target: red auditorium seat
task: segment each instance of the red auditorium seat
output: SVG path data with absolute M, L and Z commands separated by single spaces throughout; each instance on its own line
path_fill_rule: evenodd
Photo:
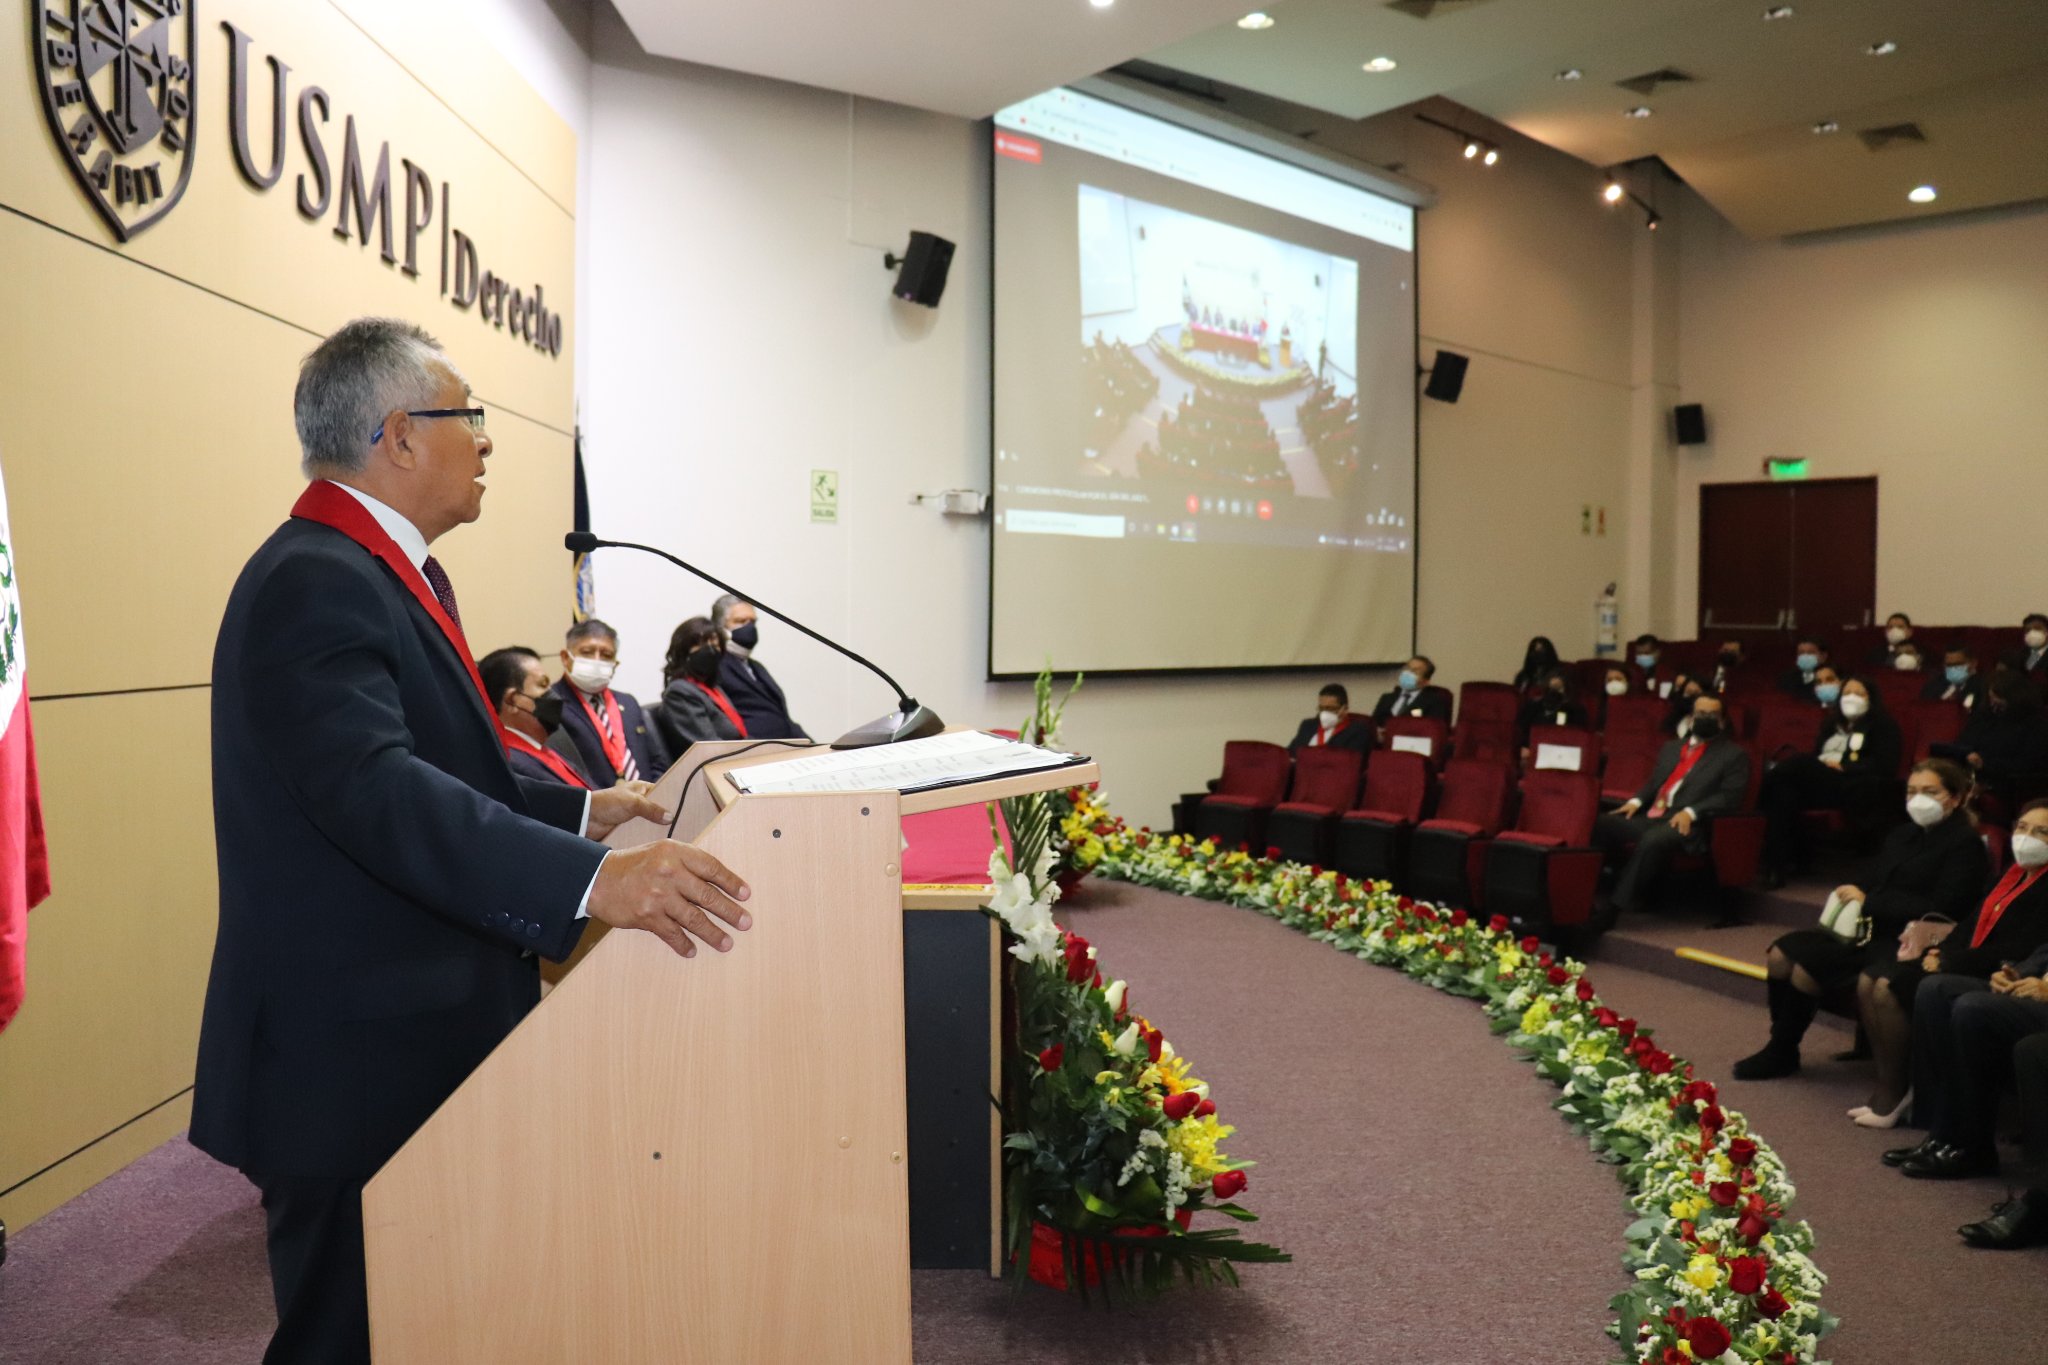
M 1639 693 L 1631 693 L 1620 697 L 1608 698 L 1603 729 L 1607 744 L 1611 748 L 1626 738 L 1645 735 L 1653 737 L 1661 736 L 1662 720 L 1669 706 L 1662 699 Z
M 1267 742 L 1238 740 L 1226 742 L 1223 773 L 1214 792 L 1203 798 L 1195 810 L 1194 833 L 1201 838 L 1215 837 L 1228 849 L 1247 843 L 1257 852 L 1263 852 L 1265 828 L 1270 811 L 1285 797 L 1291 769 L 1290 757 L 1285 747 Z
M 1509 683 L 1475 681 L 1463 683 L 1458 694 L 1457 717 L 1460 726 L 1473 722 L 1504 722 L 1512 726 L 1517 722 L 1521 707 L 1521 694 Z
M 1446 767 L 1436 816 L 1419 824 L 1410 840 L 1406 883 L 1402 889 L 1412 896 L 1450 907 L 1480 909 L 1476 871 L 1480 867 L 1486 844 L 1504 825 L 1512 789 L 1512 770 L 1509 765 L 1455 758 Z
M 1528 768 L 1566 771 L 1598 776 L 1601 770 L 1602 744 L 1601 736 L 1587 729 L 1564 726 L 1539 726 L 1531 729 L 1528 738 Z
M 1890 668 L 1868 670 L 1864 675 L 1875 690 L 1879 692 L 1887 708 L 1896 716 L 1903 715 L 1916 705 L 1927 680 L 1925 672 L 1905 672 Z M 1939 655 L 1935 655 L 1936 667 L 1939 668 Z
M 1765 763 L 1774 763 L 1792 755 L 1813 752 L 1823 720 L 1823 710 L 1815 703 L 1788 696 L 1765 703 L 1761 714 L 1754 739 L 1755 749 Z
M 1372 880 L 1401 880 L 1407 834 L 1422 815 L 1429 793 L 1430 767 L 1419 754 L 1392 750 L 1378 750 L 1370 754 L 1365 765 L 1365 787 L 1357 808 L 1344 813 L 1335 826 L 1330 864 L 1345 875 Z
M 1536 770 L 1523 779 L 1521 813 L 1512 829 L 1504 832 L 1488 846 L 1484 867 L 1485 903 L 1490 914 L 1506 915 L 1516 932 L 1542 934 L 1582 928 L 1591 922 L 1602 860 L 1600 851 L 1590 846 L 1599 795 L 1598 782 L 1591 775 Z
M 1364 754 L 1354 750 L 1306 746 L 1296 752 L 1294 774 L 1289 800 L 1275 807 L 1267 823 L 1267 845 L 1279 847 L 1283 858 L 1310 864 L 1322 864 L 1327 857 L 1332 832 L 1341 814 L 1351 808 L 1358 793 Z
M 1442 720 L 1412 716 L 1391 718 L 1381 728 L 1382 743 L 1389 749 L 1417 753 L 1427 761 L 1433 771 L 1441 768 L 1448 756 L 1449 727 Z
M 1959 702 L 1919 701 L 1914 706 L 1915 744 L 1907 751 L 1916 762 L 1929 756 L 1930 746 L 1936 743 L 1953 743 L 1959 739 L 1969 713 Z
M 1665 738 L 1655 731 L 1608 738 L 1602 783 L 1602 796 L 1618 805 L 1634 797 L 1653 774 Z
M 1452 735 L 1451 752 L 1455 758 L 1474 759 L 1512 766 L 1517 763 L 1520 745 L 1519 728 L 1514 720 L 1473 719 L 1468 715 L 1460 720 Z

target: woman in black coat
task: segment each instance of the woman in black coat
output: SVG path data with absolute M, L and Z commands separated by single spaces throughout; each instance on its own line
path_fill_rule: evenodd
M 2021 674 L 2002 667 L 1990 678 L 1983 702 L 1974 707 L 1957 742 L 1932 746 L 1933 752 L 1965 761 L 1976 773 L 1979 784 L 2008 802 L 2014 799 L 2019 780 L 2040 777 L 2048 768 L 2048 717 L 2043 716 L 2039 691 Z
M 1547 675 L 1558 668 L 1560 660 L 1556 649 L 1550 638 L 1539 636 L 1529 640 L 1521 668 L 1513 678 L 1512 684 L 1526 699 L 1535 699 L 1541 694 Z
M 1901 757 L 1902 738 L 1898 725 L 1885 708 L 1880 692 L 1858 676 L 1842 682 L 1838 697 L 1826 710 L 1811 753 L 1789 758 L 1771 768 L 1763 778 L 1757 804 L 1767 819 L 1762 861 L 1765 885 L 1782 886 L 1787 876 L 1806 860 L 1801 817 L 1810 810 L 1839 810 L 1852 817 L 1852 823 L 1867 829 L 1875 812 L 1889 808 L 1898 788 L 1897 770 Z
M 1590 718 L 1586 708 L 1575 699 L 1570 675 L 1564 668 L 1553 668 L 1537 680 L 1538 686 L 1533 696 L 1524 704 L 1520 716 L 1520 722 L 1526 737 L 1542 727 L 1570 726 L 1591 729 Z
M 1770 1040 L 1763 1049 L 1733 1064 L 1736 1079 L 1767 1079 L 1792 1074 L 1800 1068 L 1799 1044 L 1825 998 L 1844 992 L 1867 973 L 1877 982 L 1896 963 L 1901 937 L 1911 923 L 1933 914 L 1961 922 L 1981 899 L 1988 877 L 1988 857 L 1966 802 L 1972 784 L 1968 771 L 1949 759 L 1929 759 L 1914 766 L 1907 783 L 1909 822 L 1888 835 L 1861 887 L 1847 884 L 1835 892 L 1840 901 L 1862 901 L 1863 930 L 1852 942 L 1824 928 L 1791 932 L 1770 945 L 1767 990 L 1771 1022 Z M 1909 1034 L 1896 1026 L 1906 1018 L 1872 1010 L 1862 1019 L 1876 1053 L 1895 1045 L 1898 1072 L 1903 1073 Z M 1877 995 L 1876 985 L 1858 991 L 1859 1007 Z M 1902 1107 L 1897 1099 L 1880 1114 Z

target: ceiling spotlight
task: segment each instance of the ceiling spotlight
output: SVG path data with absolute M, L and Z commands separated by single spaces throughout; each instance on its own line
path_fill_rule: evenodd
M 1362 64 L 1362 69 L 1367 72 L 1375 74 L 1381 74 L 1392 71 L 1397 68 L 1397 63 L 1394 59 L 1384 56 L 1377 56 Z
M 1498 148 L 1488 147 L 1485 152 L 1483 158 L 1483 163 L 1488 166 L 1495 165 L 1501 157 Z
M 1938 192 L 1935 186 L 1929 185 L 1920 185 L 1910 191 L 1907 197 L 1911 202 L 1921 204 L 1933 202 L 1938 198 Z
M 1275 21 L 1270 15 L 1262 11 L 1255 11 L 1244 16 L 1237 21 L 1237 27 L 1248 30 L 1262 30 L 1270 28 L 1274 25 Z
M 1106 9 L 1112 6 L 1116 0 L 1090 0 L 1092 7 L 1099 9 Z
M 1818 135 L 1826 135 L 1839 132 L 1841 126 L 1837 120 L 1827 119 L 1816 123 L 1812 127 L 1812 132 Z
M 1479 143 L 1475 140 L 1469 140 L 1465 143 L 1463 154 L 1466 159 L 1473 159 L 1479 155 L 1481 148 Z
M 1610 180 L 1602 192 L 1603 199 L 1610 204 L 1618 203 L 1623 197 L 1625 192 L 1620 184 Z
M 1562 70 L 1556 73 L 1555 80 L 1568 82 L 1582 80 L 1584 74 L 1581 69 L 1575 67 Z
M 1898 46 L 1895 42 L 1887 40 L 1871 44 L 1866 50 L 1868 55 L 1879 57 L 1891 55 L 1898 50 Z
M 1646 229 L 1650 231 L 1656 231 L 1661 221 L 1661 217 L 1653 210 L 1649 212 L 1646 223 Z
M 1623 117 L 1631 119 L 1642 119 L 1650 117 L 1654 111 L 1649 106 L 1636 106 L 1623 111 Z
M 1772 22 L 1794 17 L 1795 11 L 1791 5 L 1781 4 L 1764 9 L 1762 17 L 1765 22 Z

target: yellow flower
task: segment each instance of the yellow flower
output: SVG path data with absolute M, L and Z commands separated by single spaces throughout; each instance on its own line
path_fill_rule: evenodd
M 1693 1257 L 1682 1276 L 1686 1281 L 1702 1291 L 1711 1291 L 1720 1285 L 1722 1275 L 1714 1255 L 1702 1253 Z
M 1188 1118 L 1170 1126 L 1167 1133 L 1168 1147 L 1178 1153 L 1194 1174 L 1196 1184 L 1228 1166 L 1228 1161 L 1217 1150 L 1219 1143 L 1235 1131 L 1233 1126 L 1221 1124 L 1213 1114 L 1200 1118 Z
M 1520 1021 L 1520 1031 L 1525 1034 L 1534 1034 L 1540 1031 L 1551 1018 L 1552 1008 L 1548 997 L 1539 997 L 1525 1011 Z

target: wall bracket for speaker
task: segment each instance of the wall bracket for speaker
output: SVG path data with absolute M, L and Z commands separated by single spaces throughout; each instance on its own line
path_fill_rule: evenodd
M 988 494 L 975 489 L 948 489 L 937 492 L 914 494 L 908 499 L 913 505 L 936 506 L 946 515 L 978 518 L 986 514 L 989 499 Z

